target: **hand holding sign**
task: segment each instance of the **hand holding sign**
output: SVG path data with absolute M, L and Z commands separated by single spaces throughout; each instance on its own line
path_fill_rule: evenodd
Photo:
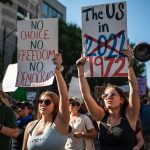
M 84 70 L 86 78 L 87 77 L 127 77 L 128 75 L 128 61 L 121 53 L 123 49 L 127 49 L 127 29 L 126 6 L 126 2 L 121 2 L 117 3 L 88 6 L 82 7 L 82 44 L 84 52 L 83 54 L 86 58 L 86 62 L 84 66 Z
M 84 76 L 84 63 L 86 62 L 86 58 L 84 57 L 82 57 L 76 61 L 76 64 L 78 68 L 79 72 L 78 73 L 78 77 Z
M 122 50 L 122 54 L 126 56 L 127 56 L 128 60 L 128 65 L 129 63 L 128 67 L 129 69 L 132 65 L 132 62 L 133 50 L 130 46 L 128 46 L 128 50 Z
M 59 52 L 58 55 L 57 53 L 53 60 L 53 62 L 56 66 L 55 73 L 57 73 L 59 71 L 63 71 L 64 67 L 63 69 L 62 62 L 62 56 Z

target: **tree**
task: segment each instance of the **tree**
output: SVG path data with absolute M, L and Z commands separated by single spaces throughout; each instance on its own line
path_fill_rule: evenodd
M 59 46 L 60 52 L 61 52 L 63 56 L 63 60 L 65 69 L 65 77 L 69 83 L 71 77 L 73 73 L 74 75 L 75 71 L 73 68 L 77 59 L 80 58 L 81 53 L 82 49 L 81 31 L 81 29 L 74 24 L 68 24 L 61 20 L 60 19 L 59 26 Z

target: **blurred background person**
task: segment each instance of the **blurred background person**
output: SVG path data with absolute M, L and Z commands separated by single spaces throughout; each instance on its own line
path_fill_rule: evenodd
M 26 101 L 21 101 L 23 102 L 19 102 L 17 105 L 17 109 L 18 109 L 16 113 L 16 114 L 20 116 L 17 119 L 17 123 L 19 130 L 19 134 L 17 138 L 13 138 L 12 141 L 12 150 L 22 150 L 23 140 L 25 128 L 26 128 L 27 124 L 33 120 L 33 116 L 32 112 L 33 110 L 33 106 L 30 102 Z
M 144 139 L 142 133 L 142 127 L 140 118 L 138 118 L 136 126 L 136 131 L 135 132 L 136 134 L 135 145 L 133 149 L 134 150 L 144 150 Z
M 148 100 L 148 97 L 147 96 L 143 96 L 141 99 L 141 103 L 140 114 L 141 123 L 142 123 L 143 134 L 145 142 L 145 147 L 146 149 L 150 148 L 150 145 L 148 144 L 150 141 L 150 104 Z
M 13 111 L 10 107 L 9 99 L 9 95 L 8 95 L 1 90 L 0 91 L 0 148 L 3 150 L 11 150 L 11 143 L 12 137 L 17 137 L 18 135 L 17 121 L 15 115 Z
M 92 122 L 88 116 L 80 113 L 79 112 L 82 103 L 80 99 L 76 97 L 70 97 L 69 100 L 70 119 L 70 120 L 69 124 L 71 128 L 71 130 L 68 136 L 67 142 L 65 146 L 65 149 L 68 150 L 82 150 L 86 149 L 89 150 L 93 150 L 95 149 L 93 141 L 93 138 L 96 137 L 96 133 L 97 134 L 92 123 Z M 87 139 L 91 139 L 92 140 L 88 142 L 90 142 L 92 147 L 87 147 L 86 142 Z

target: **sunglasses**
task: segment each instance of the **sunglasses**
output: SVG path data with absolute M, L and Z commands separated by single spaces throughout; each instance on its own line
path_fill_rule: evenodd
M 78 102 L 69 102 L 69 105 L 74 106 L 80 106 Z
M 113 98 L 118 95 L 114 92 L 112 93 L 102 94 L 102 99 L 104 99 L 109 98 L 107 97 Z
M 18 108 L 23 110 L 27 108 L 24 106 L 21 106 Z
M 38 103 L 41 104 L 45 103 L 44 104 L 45 106 L 49 106 L 52 102 L 52 100 L 50 99 L 43 99 L 45 100 L 39 99 Z

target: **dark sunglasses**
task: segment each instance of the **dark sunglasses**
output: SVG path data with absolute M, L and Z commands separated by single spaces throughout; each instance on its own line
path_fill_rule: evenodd
M 69 105 L 74 106 L 80 106 L 78 102 L 69 102 Z
M 102 99 L 106 99 L 108 97 L 115 98 L 113 97 L 118 95 L 114 92 L 112 93 L 102 94 Z
M 39 99 L 38 103 L 41 104 L 45 103 L 44 104 L 45 106 L 49 106 L 52 102 L 52 100 L 50 99 L 43 99 L 45 100 Z
M 19 108 L 23 110 L 27 107 L 24 106 L 20 106 Z

